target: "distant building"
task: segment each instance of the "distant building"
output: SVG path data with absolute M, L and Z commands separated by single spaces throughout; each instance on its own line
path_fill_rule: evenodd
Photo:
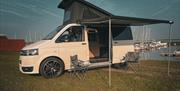
M 25 45 L 25 41 L 22 39 L 9 39 L 5 36 L 7 35 L 2 35 L 1 33 L 0 38 L 0 51 L 20 51 Z

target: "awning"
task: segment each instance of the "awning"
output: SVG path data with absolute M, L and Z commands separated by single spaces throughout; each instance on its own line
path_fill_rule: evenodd
M 139 26 L 153 24 L 165 23 L 166 24 L 173 24 L 173 21 L 164 20 L 150 19 L 140 18 L 134 17 L 122 16 L 118 16 L 111 13 L 105 10 L 90 3 L 85 0 L 62 0 L 62 2 L 57 7 L 65 10 L 64 20 L 63 24 L 76 23 L 96 25 L 108 25 L 110 19 L 112 25 L 124 25 L 135 26 Z
M 109 25 L 109 21 L 111 18 L 111 24 L 114 25 L 122 25 L 137 26 L 147 25 L 154 24 L 164 24 L 162 23 L 167 24 L 172 24 L 175 22 L 166 20 L 149 19 L 141 18 L 132 17 L 118 16 L 111 16 L 113 17 L 108 17 L 100 20 L 86 21 L 80 21 L 80 23 L 90 25 L 94 24 L 103 25 Z

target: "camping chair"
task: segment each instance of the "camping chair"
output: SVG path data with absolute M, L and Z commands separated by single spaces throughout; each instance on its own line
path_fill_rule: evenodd
M 85 65 L 85 62 L 83 61 L 78 60 L 78 56 L 76 55 L 70 57 L 71 61 L 71 70 L 70 74 L 71 76 L 74 75 L 78 77 L 80 79 L 84 78 L 82 79 L 84 79 L 85 77 L 84 73 L 88 70 L 88 65 Z
M 131 69 L 132 71 L 136 73 L 137 72 L 136 69 L 135 65 L 134 67 L 135 63 L 137 63 L 139 58 L 139 54 L 135 54 L 134 52 L 130 52 L 126 54 L 125 61 L 126 61 L 128 66 L 127 70 Z

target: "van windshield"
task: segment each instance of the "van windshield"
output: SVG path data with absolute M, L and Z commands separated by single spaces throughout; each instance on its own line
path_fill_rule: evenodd
M 63 28 L 65 27 L 62 25 L 58 27 L 46 36 L 42 39 L 44 40 L 50 40 Z

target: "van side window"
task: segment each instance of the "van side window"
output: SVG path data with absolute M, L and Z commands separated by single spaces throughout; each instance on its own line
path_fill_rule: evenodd
M 133 40 L 132 32 L 130 27 L 128 26 L 126 27 L 118 27 L 112 28 L 112 34 L 113 40 Z
M 60 35 L 60 37 L 56 40 L 57 44 L 59 42 L 79 42 L 84 41 L 84 27 L 82 26 L 75 26 L 68 28 L 64 33 Z

